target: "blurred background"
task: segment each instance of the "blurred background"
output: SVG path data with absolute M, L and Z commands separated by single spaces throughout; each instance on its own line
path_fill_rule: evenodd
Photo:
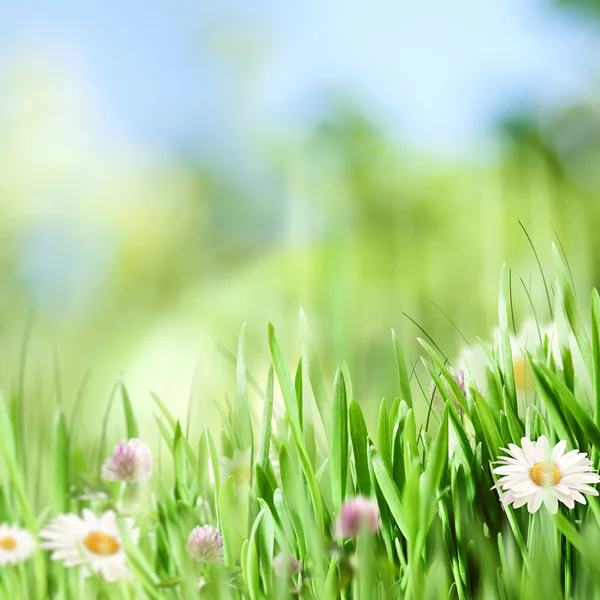
M 511 266 L 517 323 L 529 316 L 524 286 L 543 299 L 542 280 L 524 227 L 549 271 L 551 241 L 562 242 L 584 303 L 600 280 L 600 118 L 600 1 L 554 3 L 550 0 L 457 0 L 280 3 L 270 0 L 86 2 L 33 0 L 3 4 L 0 10 L 0 346 L 0 386 L 7 395 L 18 391 L 33 421 L 46 428 L 48 410 L 59 401 L 72 408 L 79 396 L 91 436 L 116 381 L 122 376 L 143 419 L 151 420 L 153 390 L 181 417 L 192 397 L 194 423 L 211 422 L 214 402 L 235 391 L 234 353 L 241 323 L 248 322 L 249 371 L 263 387 L 268 363 L 267 322 L 273 322 L 294 364 L 299 354 L 298 311 L 304 306 L 328 378 L 342 359 L 349 363 L 355 394 L 368 411 L 397 390 L 390 327 L 397 329 L 411 364 L 419 357 L 417 321 L 452 358 L 468 340 L 489 339 L 496 320 L 498 278 L 502 261 Z M 547 318 L 542 300 L 538 317 Z

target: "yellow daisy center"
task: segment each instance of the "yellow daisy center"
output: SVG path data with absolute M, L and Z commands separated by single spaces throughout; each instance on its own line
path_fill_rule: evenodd
M 0 538 L 0 549 L 7 551 L 11 551 L 16 549 L 17 545 L 17 542 L 15 538 L 10 536 Z
M 120 543 L 111 535 L 102 532 L 92 531 L 83 541 L 83 545 L 91 552 L 97 555 L 104 556 L 109 556 L 118 552 L 120 548 Z
M 536 485 L 541 486 L 553 486 L 559 483 L 561 479 L 561 475 L 559 470 L 556 465 L 550 462 L 539 462 L 532 467 L 530 472 L 531 478 Z
M 233 468 L 231 473 L 237 485 L 243 485 L 249 482 L 250 478 L 250 467 L 246 465 L 234 468 Z
M 513 355 L 513 370 L 516 389 L 524 392 L 530 389 L 532 383 L 530 370 L 528 364 L 523 355 L 520 353 Z

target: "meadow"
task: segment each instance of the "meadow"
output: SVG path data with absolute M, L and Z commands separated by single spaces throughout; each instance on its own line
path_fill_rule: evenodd
M 219 407 L 221 426 L 198 429 L 174 416 L 156 394 L 153 405 L 161 443 L 152 448 L 144 442 L 126 386 L 121 383 L 85 446 L 74 442 L 81 415 L 57 405 L 42 451 L 32 452 L 28 444 L 29 412 L 23 411 L 17 391 L 0 404 L 0 548 L 1 598 L 252 598 L 436 598 L 481 599 L 556 598 L 591 599 L 599 596 L 600 576 L 596 556 L 600 536 L 596 465 L 600 448 L 600 295 L 592 291 L 590 317 L 580 312 L 569 265 L 561 251 L 553 246 L 554 277 L 542 276 L 551 323 L 532 320 L 532 335 L 518 337 L 509 272 L 503 268 L 500 279 L 497 328 L 491 346 L 481 343 L 458 358 L 447 357 L 423 329 L 421 362 L 429 378 L 417 378 L 394 331 L 389 341 L 390 359 L 397 373 L 396 397 L 381 402 L 375 431 L 369 431 L 346 363 L 341 363 L 332 382 L 325 380 L 306 316 L 300 312 L 300 358 L 289 363 L 274 326 L 267 328 L 271 363 L 263 376 L 248 371 L 246 329 L 241 329 L 236 360 L 237 386 Z M 107 442 L 111 411 L 122 413 L 123 440 L 114 448 Z

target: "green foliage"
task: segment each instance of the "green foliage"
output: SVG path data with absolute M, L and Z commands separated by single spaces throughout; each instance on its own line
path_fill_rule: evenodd
M 111 583 L 96 575 L 84 581 L 75 569 L 52 563 L 39 550 L 23 565 L 1 567 L 0 597 L 56 598 L 89 597 L 124 599 L 143 598 L 290 598 L 323 599 L 401 598 L 514 599 L 532 597 L 587 599 L 599 597 L 600 575 L 595 553 L 600 537 L 600 503 L 591 495 L 588 503 L 552 516 L 543 509 L 531 516 L 525 508 L 504 507 L 494 486 L 493 462 L 509 444 L 543 435 L 596 457 L 600 451 L 599 377 L 600 301 L 596 291 L 592 296 L 590 333 L 575 301 L 574 290 L 561 257 L 557 253 L 555 298 L 572 332 L 593 383 L 592 391 L 579 384 L 580 368 L 563 346 L 557 358 L 548 339 L 541 336 L 537 350 L 526 356 L 533 382 L 525 394 L 518 386 L 503 274 L 500 287 L 498 347 L 485 349 L 487 364 L 482 381 L 459 379 L 456 367 L 431 343 L 420 340 L 426 354 L 423 361 L 434 391 L 417 395 L 396 334 L 393 339 L 400 395 L 391 402 L 381 401 L 375 438 L 370 437 L 360 403 L 356 400 L 346 364 L 336 370 L 330 400 L 322 370 L 308 336 L 306 317 L 301 314 L 302 356 L 294 376 L 272 325 L 267 334 L 272 357 L 264 392 L 253 397 L 247 363 L 245 326 L 239 335 L 236 394 L 222 408 L 221 452 L 210 429 L 190 433 L 156 395 L 157 425 L 162 441 L 161 462 L 152 483 L 103 484 L 98 475 L 85 473 L 86 461 L 74 442 L 63 407 L 58 407 L 50 434 L 52 489 L 36 503 L 23 469 L 18 424 L 4 402 L 0 402 L 0 518 L 37 533 L 50 517 L 66 512 L 116 510 L 131 580 Z M 375 504 L 380 518 L 376 533 L 365 528 L 354 538 L 343 539 L 336 525 L 345 502 L 358 495 Z M 192 529 L 207 524 L 218 528 L 222 537 L 223 560 L 214 562 L 196 561 L 185 548 Z M 127 437 L 142 435 L 128 394 L 123 384 L 120 389 Z M 321 418 L 323 436 L 309 419 L 313 401 Z M 275 414 L 276 381 L 283 397 L 284 416 Z M 132 518 L 140 529 L 139 541 L 129 534 L 125 519 Z M 253 418 L 254 401 L 259 406 L 260 422 Z M 417 415 L 428 412 L 426 423 Z

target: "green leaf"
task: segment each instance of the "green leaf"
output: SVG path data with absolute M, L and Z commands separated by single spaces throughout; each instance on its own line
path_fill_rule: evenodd
M 258 464 L 261 466 L 262 470 L 266 472 L 269 459 L 271 435 L 272 419 L 274 392 L 274 377 L 273 368 L 271 364 L 268 372 L 263 412 L 263 416 L 260 447 L 258 457 Z
M 299 421 L 302 432 L 304 429 L 304 421 L 303 402 L 304 398 L 303 393 L 303 375 L 302 358 L 300 358 L 298 362 L 294 379 L 294 386 L 296 394 L 296 400 L 298 408 L 299 414 Z
M 392 328 L 392 338 L 396 357 L 396 361 L 400 392 L 400 398 L 405 401 L 411 409 L 413 405 L 412 395 L 411 392 L 410 381 L 407 370 L 404 355 L 398 338 L 396 332 Z
M 576 549 L 583 554 L 587 554 L 590 549 L 595 555 L 595 550 L 588 548 L 584 539 L 571 522 L 559 511 L 554 517 L 554 522 L 557 528 Z
M 170 451 L 173 453 L 174 449 L 174 434 L 172 435 L 167 427 L 157 415 L 154 415 L 155 422 Z M 181 442 L 183 445 L 185 453 L 193 471 L 196 471 L 197 467 L 197 459 L 193 449 L 183 434 L 181 437 Z M 178 423 L 174 418 L 170 417 L 171 418 L 166 417 L 170 425 L 171 423 L 170 419 L 173 419 L 172 424 L 173 433 L 176 430 Z
M 503 445 L 502 440 L 497 425 L 485 400 L 475 389 L 473 393 L 476 411 L 480 421 L 489 454 L 495 459 L 499 455 L 500 449 Z
M 537 369 L 538 376 L 542 376 L 554 391 L 553 396 L 559 404 L 562 411 L 567 417 L 572 431 L 576 431 L 579 429 L 586 435 L 596 448 L 600 448 L 600 429 L 586 411 L 580 404 L 565 383 L 552 371 L 537 361 L 532 361 L 532 365 Z
M 226 565 L 235 566 L 241 550 L 241 538 L 236 527 L 237 520 L 239 517 L 235 496 L 235 482 L 232 475 L 224 483 L 219 495 L 218 506 L 219 504 L 219 528 L 223 541 L 223 547 Z
M 398 527 L 404 536 L 406 537 L 408 529 L 406 520 L 402 504 L 400 493 L 393 479 L 385 462 L 380 454 L 371 446 L 371 458 L 375 477 L 391 513 Z
M 306 449 L 301 431 L 295 390 L 287 364 L 273 326 L 269 323 L 269 342 L 274 369 L 278 379 L 282 393 L 292 436 L 306 480 L 319 531 L 324 531 L 324 519 L 321 495 L 315 473 Z
M 592 293 L 591 308 L 592 334 L 593 360 L 593 381 L 595 405 L 594 406 L 594 419 L 597 426 L 600 427 L 600 296 L 595 288 Z
M 448 429 L 449 407 L 450 403 L 447 403 L 442 417 L 440 428 L 432 448 L 428 455 L 428 460 L 424 474 L 424 491 L 423 498 L 427 500 L 422 503 L 424 514 L 423 523 L 429 524 L 435 510 L 437 491 L 444 475 L 448 468 Z M 423 529 L 424 534 L 427 529 Z
M 378 424 L 378 440 L 377 438 L 379 452 L 390 470 L 392 466 L 391 447 L 391 441 L 389 419 L 387 411 L 387 407 L 385 397 L 380 405 Z
M 195 476 L 193 484 L 193 497 L 204 495 L 208 489 L 209 485 L 209 456 L 208 443 L 206 435 L 206 430 L 203 430 L 198 440 L 197 463 Z
M 419 457 L 416 438 L 416 427 L 414 413 L 413 409 L 410 409 L 407 414 L 405 421 L 404 432 L 404 444 L 405 448 L 404 452 L 405 472 L 408 472 L 410 466 L 415 460 L 419 461 Z
M 187 480 L 187 466 L 183 436 L 183 433 L 179 421 L 177 421 L 173 441 L 174 473 L 175 475 L 175 494 L 176 498 L 188 502 L 190 501 Z
M 368 451 L 368 434 L 363 414 L 359 404 L 356 400 L 352 400 L 349 409 L 349 422 L 356 475 L 356 486 L 358 494 L 367 497 L 371 494 L 371 489 L 367 455 Z
M 267 598 L 272 597 L 273 581 L 273 559 L 275 531 L 275 524 L 273 514 L 273 509 L 261 503 L 264 514 L 260 525 L 258 542 L 259 548 L 259 553 L 263 576 L 263 583 L 265 590 L 265 594 Z
M 463 424 L 457 410 L 452 402 L 447 402 L 446 406 L 447 406 L 452 428 L 458 440 L 460 448 L 465 458 L 467 465 L 471 464 L 473 459 L 473 451 Z
M 256 466 L 256 475 L 257 497 L 263 500 L 271 509 L 274 513 L 275 508 L 273 501 L 274 492 L 277 487 L 277 484 L 274 485 L 267 474 L 258 463 Z
M 392 456 L 392 472 L 394 480 L 399 489 L 402 489 L 405 480 L 404 463 L 404 459 L 403 455 L 404 449 L 404 443 L 403 438 L 405 419 L 401 419 L 396 425 L 393 433 Z
M 160 411 L 167 421 L 171 431 L 174 431 L 176 423 L 176 420 L 159 397 L 155 393 L 151 392 L 150 394 Z
M 348 467 L 348 420 L 346 391 L 343 374 L 339 368 L 335 376 L 334 387 L 332 418 L 332 429 L 330 441 L 330 464 L 332 495 L 335 507 L 340 507 L 343 503 L 345 498 Z
M 307 550 L 307 545 L 304 528 L 300 514 L 300 506 L 303 493 L 302 486 L 286 445 L 282 445 L 279 456 L 281 484 L 281 488 L 297 539 L 301 554 L 304 555 Z
M 501 363 L 504 376 L 504 381 L 509 402 L 514 413 L 517 413 L 517 401 L 513 362 L 512 351 L 510 337 L 505 291 L 506 270 L 506 266 L 504 263 L 501 270 L 500 280 L 498 306 L 499 320 L 499 336 Z
M 221 489 L 221 481 L 219 459 L 215 443 L 210 431 L 207 426 L 205 430 L 212 470 L 214 481 L 215 501 L 214 503 L 218 514 L 219 512 L 219 500 L 218 496 Z M 218 520 L 220 520 L 219 514 L 217 515 Z
M 249 539 L 246 563 L 246 577 L 249 593 L 251 600 L 262 599 L 263 595 L 260 588 L 260 565 L 258 547 L 258 531 L 265 513 L 265 508 L 259 512 L 259 513 L 253 524 Z
M 592 350 L 584 322 L 579 312 L 574 288 L 571 279 L 569 278 L 567 266 L 555 245 L 553 243 L 552 250 L 556 275 L 558 293 L 565 314 L 574 334 L 583 359 L 589 373 L 590 377 L 594 377 L 594 370 Z
M 559 438 L 567 441 L 574 447 L 578 446 L 570 427 L 565 413 L 562 408 L 560 401 L 555 391 L 546 376 L 545 370 L 538 361 L 530 360 L 533 373 L 536 384 L 544 399 L 544 404 L 550 418 L 553 426 Z M 532 437 L 530 432 L 529 437 Z
M 243 450 L 250 448 L 253 454 L 253 432 L 248 401 L 247 387 L 246 346 L 246 324 L 244 323 L 241 329 L 238 343 L 237 366 L 237 393 L 234 397 L 232 409 L 232 413 L 234 428 L 234 432 L 237 442 L 237 447 Z
M 341 365 L 341 369 L 343 376 L 345 386 L 346 390 L 346 396 L 349 402 L 354 399 L 352 382 L 349 368 L 345 360 Z
M 268 334 L 269 342 L 274 369 L 281 389 L 286 411 L 286 416 L 289 422 L 292 433 L 300 437 L 301 431 L 295 387 L 291 377 L 287 362 L 275 333 L 273 325 L 269 324 Z
M 38 530 L 37 523 L 26 492 L 24 487 L 22 475 L 17 464 L 16 453 L 11 419 L 5 404 L 4 400 L 0 395 L 0 452 L 3 456 L 10 484 L 15 495 L 21 510 L 25 525 L 34 533 Z
M 60 407 L 56 412 L 54 422 L 52 440 L 52 463 L 53 501 L 52 505 L 55 513 L 67 513 L 69 509 L 70 483 L 70 464 L 69 441 L 66 418 Z
M 418 338 L 418 341 L 431 357 L 438 371 L 444 379 L 448 388 L 452 393 L 463 411 L 468 414 L 468 406 L 467 401 L 459 385 L 448 368 L 445 361 L 436 350 L 432 348 L 428 342 L 421 338 Z M 431 367 L 426 361 L 423 361 L 432 378 L 434 377 Z M 436 383 L 439 377 L 434 379 L 441 394 L 445 394 L 444 387 Z M 448 397 L 447 392 L 445 397 Z
M 308 321 L 302 308 L 300 311 L 300 328 L 303 363 L 307 367 L 309 379 L 315 400 L 326 434 L 330 432 L 330 401 L 322 371 L 310 337 Z
M 127 438 L 130 439 L 135 438 L 139 438 L 139 431 L 128 392 L 123 382 L 121 382 L 121 393 L 123 409 L 125 418 Z
M 518 418 L 513 411 L 511 404 L 506 396 L 506 391 L 504 388 L 504 396 L 503 394 L 504 402 L 504 407 L 509 429 L 511 439 L 513 443 L 518 444 L 520 440 L 524 435 L 523 427 L 521 422 Z
M 127 559 L 127 563 L 134 575 L 137 582 L 141 583 L 147 595 L 154 600 L 159 600 L 163 597 L 155 590 L 161 581 L 159 579 L 148 562 L 144 554 L 137 545 L 131 538 L 127 527 L 121 520 L 117 520 L 117 525 L 120 531 L 121 540 Z

